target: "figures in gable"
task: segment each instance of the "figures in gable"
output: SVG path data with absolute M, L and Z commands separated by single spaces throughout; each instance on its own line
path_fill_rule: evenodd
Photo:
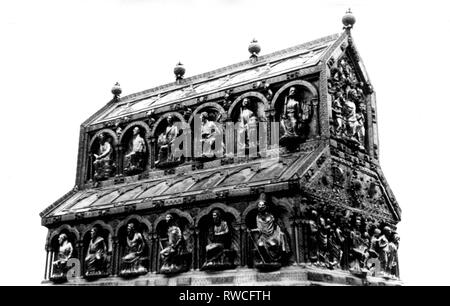
M 330 71 L 330 77 L 328 81 L 328 91 L 331 96 L 332 112 L 332 121 L 333 125 L 332 132 L 338 137 L 346 140 L 360 149 L 364 151 L 365 143 L 365 117 L 366 110 L 365 105 L 364 82 L 358 82 L 354 69 L 345 58 L 337 62 L 337 67 L 332 67 Z

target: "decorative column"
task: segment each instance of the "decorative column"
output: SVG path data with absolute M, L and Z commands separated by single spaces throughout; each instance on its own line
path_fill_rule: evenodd
M 45 246 L 46 256 L 45 268 L 44 275 L 44 280 L 48 280 L 49 278 L 48 271 L 49 273 L 49 245 L 47 245 Z
M 308 233 L 309 235 L 308 224 L 309 220 L 302 220 L 304 219 L 300 220 L 299 236 L 301 244 L 300 244 L 302 251 L 303 249 L 304 262 L 309 262 L 310 258 L 310 247 L 308 241 Z
M 148 243 L 147 247 L 148 255 L 147 259 L 148 259 L 147 265 L 146 269 L 147 267 L 148 272 L 152 272 L 152 253 L 153 243 L 153 239 L 151 235 L 152 234 L 148 234 L 146 239 Z
M 238 241 L 238 249 L 235 250 L 236 254 L 236 256 L 234 260 L 234 264 L 237 266 L 241 266 L 242 259 L 241 254 L 241 234 L 240 225 L 238 224 L 234 224 L 233 226 L 234 232 L 239 234 Z M 230 248 L 233 248 L 233 242 L 231 243 L 232 247 Z
M 113 276 L 117 276 L 119 273 L 120 266 L 119 268 L 120 262 L 120 251 L 119 238 L 118 236 L 114 236 L 113 238 L 112 236 L 113 245 L 112 264 L 112 269 L 111 273 Z
M 149 236 L 151 240 L 149 258 L 149 271 L 153 273 L 156 272 L 156 261 L 157 251 L 156 234 L 152 232 L 152 233 L 149 234 Z
M 50 279 L 53 273 L 53 265 L 52 265 L 54 258 L 54 252 L 52 247 L 50 246 L 48 249 L 49 258 L 48 263 L 48 279 Z
M 117 144 L 115 151 L 116 157 L 116 176 L 120 176 L 123 175 L 123 165 L 122 161 L 123 151 L 123 147 L 121 144 Z
M 247 253 L 247 245 L 248 247 L 247 238 L 247 228 L 245 224 L 243 223 L 241 224 L 240 225 L 240 266 L 242 267 L 246 267 L 248 266 Z
M 88 165 L 89 171 L 87 176 L 86 181 L 93 181 L 94 177 L 94 172 L 93 157 L 93 153 L 89 153 L 88 160 Z
M 235 142 L 235 133 L 234 124 L 230 117 L 225 122 L 225 144 L 226 148 L 225 152 L 231 156 L 234 156 L 236 147 Z
M 193 269 L 197 271 L 198 270 L 199 270 L 200 263 L 199 262 L 200 258 L 199 257 L 199 229 L 196 227 L 193 232 L 194 247 L 193 254 Z
M 319 138 L 320 136 L 319 116 L 319 105 L 317 97 L 310 100 L 310 101 L 312 108 L 313 114 L 312 119 L 310 125 L 310 137 L 313 138 Z
M 156 137 L 149 137 L 149 142 L 150 146 L 149 153 L 149 158 L 150 168 L 154 168 L 155 167 L 156 155 Z
M 291 246 L 292 252 L 293 250 L 294 261 L 294 265 L 298 265 L 296 264 L 299 263 L 299 259 L 298 240 L 298 235 L 296 222 L 295 217 L 291 220 L 291 224 L 292 241 L 294 245 Z
M 81 271 L 80 272 L 80 276 L 84 276 L 85 266 L 84 256 L 85 258 L 84 251 L 83 240 L 78 240 L 77 242 L 76 240 L 75 246 L 77 250 L 79 261 L 80 259 L 80 267 Z
M 162 250 L 158 249 L 160 248 L 160 242 L 159 238 L 157 234 L 155 234 L 155 246 L 154 251 L 155 249 L 154 257 L 155 261 L 154 267 L 155 267 L 154 271 L 157 273 L 159 272 L 160 258 L 160 254 L 158 253 Z
M 148 146 L 148 155 L 147 164 L 145 167 L 144 172 L 147 171 L 149 171 L 152 167 L 152 155 L 153 157 L 152 150 L 152 141 L 154 141 L 154 138 L 149 135 L 146 135 L 146 142 Z

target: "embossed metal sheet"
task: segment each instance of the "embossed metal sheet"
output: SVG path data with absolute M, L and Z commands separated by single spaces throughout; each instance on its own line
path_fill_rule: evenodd
M 334 38 L 316 45 L 310 46 L 301 50 L 296 50 L 295 54 L 286 54 L 284 58 L 275 58 L 272 60 L 268 60 L 261 65 L 249 65 L 224 72 L 185 86 L 180 88 L 180 85 L 174 86 L 172 90 L 168 90 L 164 92 L 156 93 L 149 97 L 144 97 L 144 99 L 138 95 L 134 100 L 139 99 L 136 103 L 131 100 L 125 103 L 119 103 L 112 106 L 112 109 L 108 110 L 93 123 L 96 123 L 111 120 L 136 113 L 146 111 L 178 102 L 191 97 L 199 96 L 216 91 L 242 84 L 250 82 L 257 79 L 274 76 L 289 71 L 309 67 L 317 64 L 325 52 L 338 37 Z
M 255 161 L 246 164 L 226 165 L 215 168 L 200 170 L 195 172 L 166 177 L 161 177 L 142 182 L 130 182 L 115 186 L 103 187 L 80 191 L 59 205 L 49 216 L 56 216 L 71 213 L 75 213 L 106 209 L 131 203 L 138 203 L 152 199 L 169 199 L 173 196 L 181 197 L 183 194 L 198 195 L 203 194 L 205 190 L 212 192 L 216 190 L 220 191 L 226 189 L 234 190 L 235 186 L 240 186 L 244 191 L 255 185 L 260 184 L 267 185 L 268 183 L 277 182 L 280 177 L 284 175 L 283 173 L 295 171 L 292 167 L 299 168 L 305 159 L 306 154 L 298 154 L 296 158 L 291 158 L 280 160 L 276 159 Z

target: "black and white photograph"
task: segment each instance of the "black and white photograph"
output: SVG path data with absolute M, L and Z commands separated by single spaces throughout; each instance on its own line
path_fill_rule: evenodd
M 0 6 L 0 85 L 2 96 L 2 140 L 0 176 L 2 215 L 0 226 L 0 286 L 140 286 L 176 288 L 173 299 L 206 303 L 240 300 L 257 301 L 271 300 L 271 288 L 282 286 L 450 286 L 449 245 L 449 125 L 450 103 L 447 92 L 450 69 L 450 5 L 448 1 L 264 0 L 40 0 L 1 1 Z M 200 288 L 221 288 L 218 292 L 196 294 Z

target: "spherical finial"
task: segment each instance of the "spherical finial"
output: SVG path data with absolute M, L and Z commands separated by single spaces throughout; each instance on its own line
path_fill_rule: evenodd
M 185 73 L 185 68 L 184 68 L 182 63 L 180 62 L 178 62 L 174 69 L 174 73 L 176 77 L 177 82 L 178 81 L 182 79 Z
M 257 40 L 255 39 L 253 39 L 250 43 L 248 47 L 248 51 L 249 51 L 251 55 L 250 58 L 256 58 L 260 52 L 261 50 L 261 48 Z
M 342 23 L 344 24 L 344 29 L 350 29 L 352 28 L 356 21 L 356 20 L 353 14 L 352 13 L 350 7 L 346 12 L 342 19 Z
M 120 85 L 117 81 L 114 86 L 113 86 L 111 90 L 112 94 L 116 97 L 119 97 L 122 92 Z

